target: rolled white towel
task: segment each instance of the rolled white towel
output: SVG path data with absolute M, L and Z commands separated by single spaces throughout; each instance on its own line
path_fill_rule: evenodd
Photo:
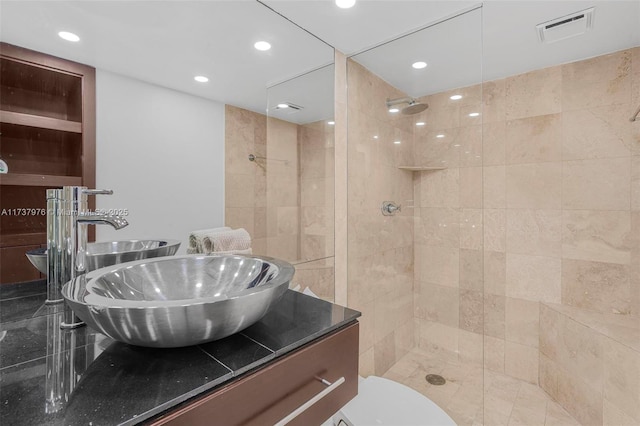
M 217 228 L 206 229 L 193 231 L 189 234 L 189 248 L 187 249 L 187 253 L 192 254 L 200 253 L 204 253 L 203 244 L 203 239 L 208 235 L 212 235 L 216 233 L 221 232 L 229 231 L 232 229 L 229 227 L 221 227 Z
M 220 254 L 239 255 L 252 255 L 252 249 L 250 248 L 242 250 L 235 250 L 219 252 L 215 252 L 214 254 Z
M 226 255 L 252 255 L 252 250 L 250 247 L 249 249 L 241 250 L 236 250 L 219 252 L 215 252 L 215 254 Z M 187 254 L 203 254 L 205 253 L 199 252 L 194 248 L 189 247 L 188 249 L 187 247 Z
M 243 228 L 238 228 L 238 229 L 207 234 L 202 241 L 204 253 L 213 253 L 231 251 L 245 250 L 251 248 L 251 238 L 248 232 Z

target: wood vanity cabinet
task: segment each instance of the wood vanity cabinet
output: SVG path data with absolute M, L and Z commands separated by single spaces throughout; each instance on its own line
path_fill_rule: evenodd
M 9 174 L 0 174 L 0 232 L 0 283 L 14 283 L 44 278 L 29 262 L 25 255 L 26 251 L 46 244 L 46 189 L 72 185 L 95 187 L 95 68 L 4 43 L 0 43 L 0 156 L 8 165 Z M 95 231 L 91 230 L 90 240 Z M 25 211 L 18 209 L 34 209 Z
M 327 387 L 318 379 L 326 379 L 333 384 L 342 377 L 346 380 L 288 424 L 310 426 L 319 425 L 334 414 L 357 394 L 358 370 L 358 323 L 356 322 L 332 333 L 246 375 L 191 402 L 150 422 L 151 425 L 190 426 L 206 425 L 213 426 L 231 426 L 236 425 L 257 426 L 274 425 Z

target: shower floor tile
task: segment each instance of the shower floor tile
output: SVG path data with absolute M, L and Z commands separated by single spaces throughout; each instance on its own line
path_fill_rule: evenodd
M 566 410 L 555 402 L 538 386 L 498 373 L 487 370 L 459 360 L 453 355 L 425 351 L 415 348 L 391 367 L 383 377 L 405 384 L 426 396 L 446 411 L 459 426 L 581 426 Z M 446 378 L 446 384 L 440 386 L 429 384 L 425 379 L 426 374 L 437 374 Z

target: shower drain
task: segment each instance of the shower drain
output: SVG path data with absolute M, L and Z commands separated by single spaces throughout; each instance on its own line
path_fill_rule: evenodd
M 427 374 L 425 378 L 428 383 L 439 386 L 443 385 L 446 383 L 446 379 L 439 375 L 435 374 Z

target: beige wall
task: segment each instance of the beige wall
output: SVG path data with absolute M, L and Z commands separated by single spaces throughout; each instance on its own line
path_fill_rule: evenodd
M 384 99 L 406 96 L 356 63 L 348 60 L 348 275 L 347 294 L 349 306 L 362 311 L 360 345 L 361 374 L 382 374 L 414 345 L 457 353 L 463 359 L 538 384 L 540 302 L 560 304 L 620 315 L 640 314 L 640 145 L 640 124 L 627 121 L 640 102 L 640 47 L 584 61 L 554 67 L 426 97 L 430 109 L 417 116 L 388 115 Z M 307 159 L 300 159 L 300 208 L 309 207 L 309 216 L 299 221 L 300 240 L 321 234 L 313 224 L 322 224 L 312 204 L 329 195 L 326 189 L 307 199 L 306 192 L 331 184 L 328 145 Z M 256 189 L 256 168 L 250 172 L 240 164 L 251 149 L 260 150 L 260 132 L 243 131 L 243 149 L 227 147 L 227 186 L 241 184 Z M 230 213 L 249 220 L 250 213 L 258 218 L 259 199 L 253 205 L 238 195 L 227 201 L 227 223 L 234 227 Z M 381 216 L 380 204 L 388 199 L 403 204 L 403 212 L 393 217 Z M 414 173 L 396 168 L 400 165 L 441 166 L 444 170 Z M 276 146 L 267 156 L 283 159 L 292 152 Z M 322 245 L 309 242 L 309 248 L 297 247 L 302 258 Z M 298 147 L 309 136 L 308 130 L 296 131 Z M 285 126 L 281 130 L 293 141 L 293 131 Z M 453 93 L 465 96 L 459 102 L 448 99 Z M 240 123 L 255 123 L 246 112 Z M 285 168 L 275 185 L 285 184 Z M 424 120 L 428 125 L 416 128 L 415 122 Z M 469 117 L 470 112 L 481 112 L 481 117 Z M 315 174 L 306 174 L 305 163 Z M 312 143 L 322 140 L 317 132 Z M 323 162 L 323 173 L 315 161 Z
M 300 173 L 299 177 L 300 193 L 300 216 L 301 220 L 300 237 L 300 259 L 304 261 L 334 256 L 334 172 L 334 127 L 325 120 L 298 126 L 298 141 L 300 161 Z
M 334 292 L 335 286 L 334 257 L 326 257 L 328 258 L 301 263 L 294 265 L 296 270 L 294 281 L 295 284 L 300 284 L 302 291 L 307 287 L 317 296 L 325 300 L 333 302 L 335 297 Z
M 253 253 L 259 255 L 266 255 L 292 261 L 299 259 L 299 197 L 297 125 L 233 106 L 225 105 L 225 224 L 233 228 L 244 227 L 251 234 Z M 272 159 L 268 161 L 263 159 L 257 159 L 254 163 L 248 160 L 249 154 Z
M 540 386 L 584 425 L 606 425 L 615 426 L 640 424 L 640 330 L 640 324 L 636 316 L 590 313 L 583 309 L 557 304 L 540 304 Z
M 578 62 L 548 68 L 483 84 L 480 112 L 480 88 L 476 86 L 426 97 L 431 106 L 426 114 L 427 126 L 416 133 L 416 157 L 426 163 L 447 165 L 447 170 L 421 173 L 415 185 L 421 211 L 416 211 L 416 316 L 419 326 L 419 344 L 452 351 L 480 360 L 476 343 L 470 353 L 463 348 L 471 341 L 481 344 L 484 331 L 484 362 L 487 367 L 534 383 L 538 383 L 539 302 L 562 304 L 596 312 L 624 315 L 640 315 L 640 293 L 638 236 L 640 229 L 640 123 L 631 123 L 628 119 L 640 102 L 640 47 Z M 456 92 L 466 96 L 457 103 L 448 97 Z M 478 119 L 467 116 L 471 110 L 483 113 Z
M 266 169 L 263 162 L 253 163 L 248 160 L 249 153 L 258 156 L 266 156 L 267 129 L 265 116 L 254 112 L 225 104 L 225 225 L 234 228 L 244 227 L 251 235 L 253 253 L 259 255 L 267 255 L 267 226 Z
M 267 160 L 261 160 L 261 165 L 266 168 L 266 182 L 267 252 L 269 256 L 293 262 L 297 261 L 300 257 L 300 191 L 299 178 L 298 125 L 270 117 L 267 120 L 267 145 L 266 154 Z
M 334 197 L 335 201 L 334 212 L 334 247 L 335 294 L 335 302 L 344 305 L 348 305 L 348 214 L 348 119 L 347 57 L 341 52 L 335 49 L 334 106 L 335 132 L 334 141 L 334 186 Z
M 424 122 L 425 126 L 415 128 L 415 165 L 446 168 L 442 170 L 417 172 L 414 180 L 415 214 L 415 292 L 415 313 L 418 345 L 424 349 L 445 351 L 459 355 L 462 360 L 480 364 L 483 356 L 483 278 L 482 117 L 469 117 L 470 113 L 481 112 L 481 87 L 475 86 L 470 88 L 437 94 L 423 98 L 430 108 L 413 119 Z M 455 93 L 464 97 L 455 102 L 448 98 Z M 494 299 L 488 296 L 488 302 Z
M 296 280 L 305 287 L 309 287 L 315 294 L 326 300 L 334 301 L 335 278 L 334 269 L 334 209 L 335 205 L 334 186 L 335 165 L 334 144 L 334 127 L 325 120 L 298 126 L 298 142 L 300 162 L 299 180 L 300 192 L 300 263 L 296 267 Z
M 251 234 L 254 254 L 280 258 L 296 264 L 294 283 L 309 288 L 324 299 L 333 300 L 334 287 L 333 258 L 334 160 L 333 128 L 324 121 L 302 125 L 298 125 L 239 108 L 227 105 L 225 111 L 225 138 L 226 144 L 225 167 L 225 222 L 227 226 L 245 228 Z M 247 160 L 250 153 L 270 160 L 258 159 L 254 162 Z
M 385 99 L 406 96 L 350 59 L 348 65 L 348 291 L 348 305 L 362 312 L 360 336 L 360 370 L 362 375 L 381 375 L 414 345 L 413 304 L 413 176 L 411 172 L 396 168 L 411 161 L 413 148 L 412 121 L 404 116 L 390 116 L 385 105 Z M 387 218 L 381 214 L 382 201 L 394 201 L 403 205 L 402 213 Z M 402 141 L 399 145 L 393 144 L 395 140 Z

